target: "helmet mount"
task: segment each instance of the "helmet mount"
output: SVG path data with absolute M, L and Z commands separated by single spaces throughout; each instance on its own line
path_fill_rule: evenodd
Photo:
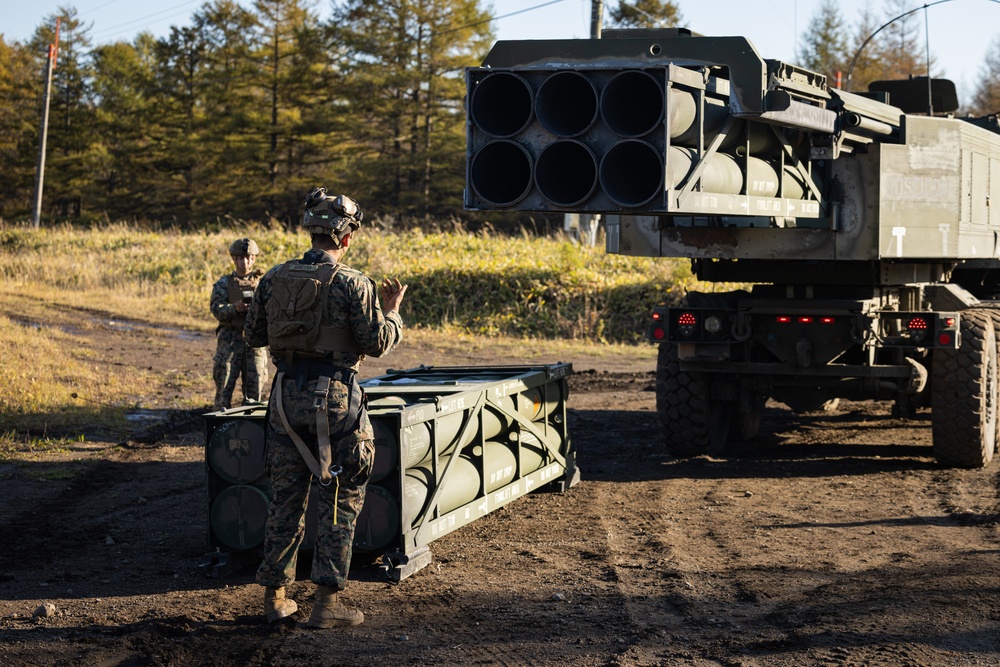
M 329 234 L 339 239 L 349 230 L 354 231 L 360 228 L 363 217 L 363 213 L 355 200 L 346 195 L 329 196 L 325 187 L 317 187 L 310 192 L 305 201 L 305 211 L 303 216 L 302 225 L 312 233 Z

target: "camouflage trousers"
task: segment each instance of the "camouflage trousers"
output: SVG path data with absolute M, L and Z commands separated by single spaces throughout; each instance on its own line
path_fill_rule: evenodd
M 238 380 L 242 374 L 243 405 L 260 402 L 263 395 L 263 390 L 268 378 L 268 360 L 266 348 L 254 348 L 247 346 L 242 337 L 242 331 L 224 327 L 217 332 L 218 345 L 213 360 L 213 378 L 216 389 L 214 409 L 219 410 L 231 407 L 233 395 Z
M 351 433 L 333 444 L 336 450 L 333 461 L 342 467 L 342 472 L 326 487 L 314 478 L 295 445 L 279 423 L 275 403 L 280 392 L 285 413 L 293 430 L 316 452 L 316 413 L 312 408 L 315 379 L 299 390 L 292 379 L 286 377 L 281 388 L 273 386 L 269 408 L 269 443 L 268 458 L 272 493 L 265 533 L 264 556 L 255 579 L 262 586 L 281 587 L 295 581 L 298 551 L 305 537 L 305 518 L 312 485 L 317 487 L 317 531 L 313 554 L 310 579 L 317 584 L 340 590 L 346 588 L 353 548 L 355 524 L 363 506 L 374 459 L 374 440 L 362 429 Z M 346 396 L 341 387 L 332 389 L 328 415 L 332 433 L 336 435 L 342 416 L 338 395 Z

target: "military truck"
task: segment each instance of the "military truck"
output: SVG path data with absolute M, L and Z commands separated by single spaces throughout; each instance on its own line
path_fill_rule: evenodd
M 1000 314 L 993 301 L 1000 286 L 1000 141 L 996 117 L 957 119 L 955 85 L 942 79 L 875 82 L 865 94 L 832 88 L 824 75 L 762 56 L 745 37 L 705 37 L 683 29 L 605 31 L 602 39 L 499 41 L 480 66 L 467 69 L 467 209 L 594 213 L 604 215 L 608 253 L 690 259 L 694 275 L 713 287 L 653 310 L 648 335 L 658 345 L 657 408 L 664 444 L 676 456 L 710 454 L 755 435 L 768 397 L 801 412 L 822 409 L 841 399 L 892 401 L 894 415 L 909 419 L 930 408 L 934 456 L 941 465 L 974 468 L 989 464 L 997 442 L 997 367 Z

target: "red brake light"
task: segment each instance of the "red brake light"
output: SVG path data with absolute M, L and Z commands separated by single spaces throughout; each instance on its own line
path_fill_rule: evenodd
M 678 324 L 682 326 L 694 326 L 697 324 L 697 320 L 695 316 L 690 312 L 686 312 L 681 314 L 678 319 Z
M 776 318 L 776 322 L 780 324 L 786 324 L 791 322 L 791 317 L 787 316 L 777 316 Z
M 805 324 L 807 324 L 812 323 L 813 319 L 811 316 L 802 316 L 798 317 L 798 323 Z
M 832 324 L 836 321 L 834 317 L 821 317 L 819 321 L 823 324 Z
M 907 328 L 912 331 L 926 331 L 928 327 L 927 321 L 923 318 L 919 317 L 912 317 L 907 324 Z

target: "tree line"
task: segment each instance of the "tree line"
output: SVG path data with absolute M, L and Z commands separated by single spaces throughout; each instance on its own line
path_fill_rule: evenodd
M 331 18 L 322 21 L 306 0 L 255 0 L 248 9 L 233 0 L 211 0 L 196 10 L 188 27 L 173 27 L 163 39 L 144 32 L 132 40 L 93 46 L 88 27 L 72 7 L 60 8 L 59 52 L 51 96 L 45 188 L 46 218 L 98 217 L 155 220 L 188 224 L 220 218 L 295 220 L 305 191 L 320 182 L 362 198 L 368 206 L 406 216 L 448 216 L 460 210 L 464 175 L 464 67 L 481 59 L 492 43 L 489 16 L 476 0 L 351 0 L 335 4 Z M 47 45 L 53 42 L 56 16 L 48 17 L 26 44 L 0 42 L 0 191 L 0 216 L 15 217 L 31 210 L 39 136 L 39 120 Z
M 257 0 L 245 7 L 234 0 L 209 0 L 194 12 L 188 27 L 174 27 L 161 39 L 143 32 L 132 40 L 93 45 L 89 26 L 73 7 L 64 7 L 41 23 L 30 40 L 0 45 L 0 218 L 21 219 L 31 213 L 34 191 L 47 47 L 53 41 L 56 16 L 60 18 L 59 50 L 51 96 L 43 215 L 45 219 L 150 220 L 190 227 L 224 219 L 296 221 L 304 192 L 319 183 L 356 196 L 386 219 L 419 221 L 462 217 L 465 159 L 464 67 L 478 64 L 493 43 L 491 10 L 478 0 L 337 0 L 328 19 L 320 19 L 311 0 Z M 853 30 L 846 25 L 835 0 L 824 0 L 809 26 L 795 64 L 827 74 L 845 73 L 858 46 L 885 21 L 866 8 Z M 851 90 L 864 90 L 870 80 L 924 74 L 915 16 L 889 26 L 863 50 L 852 72 Z M 679 3 L 662 0 L 636 0 L 608 5 L 606 27 L 665 27 L 684 25 Z M 1000 39 L 992 45 L 971 110 L 981 114 L 1000 110 Z M 886 18 L 902 13 L 908 0 L 884 0 Z
M 797 54 L 797 65 L 825 74 L 832 86 L 839 80 L 842 87 L 852 92 L 867 92 L 869 83 L 879 80 L 905 79 L 911 76 L 927 76 L 928 66 L 923 39 L 924 17 L 920 6 L 910 0 L 883 0 L 882 13 L 877 13 L 867 3 L 852 26 L 846 21 L 836 0 L 823 0 L 810 22 Z M 980 116 L 1000 112 L 1000 28 L 991 43 L 979 71 L 979 78 L 969 103 L 958 112 Z M 940 77 L 932 54 L 930 65 L 931 77 Z

